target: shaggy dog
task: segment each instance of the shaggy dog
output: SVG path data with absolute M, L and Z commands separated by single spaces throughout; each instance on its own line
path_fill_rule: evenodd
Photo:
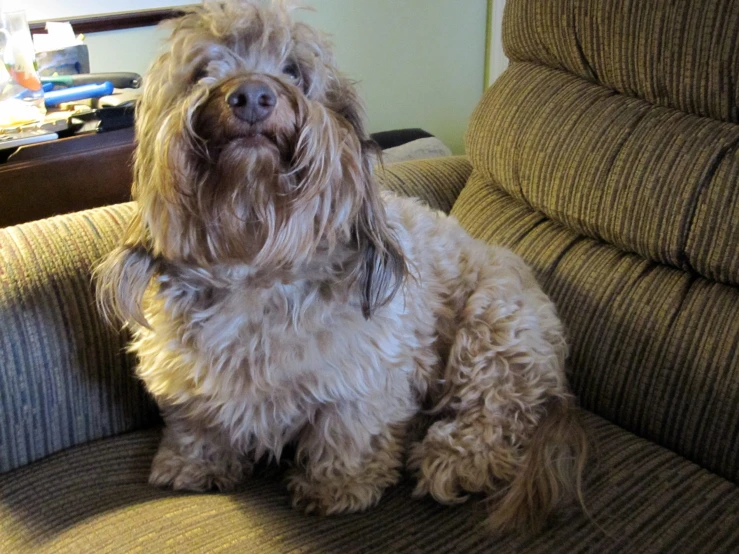
M 197 7 L 177 21 L 168 48 L 151 67 L 138 111 L 134 193 L 138 208 L 122 243 L 97 269 L 99 299 L 107 318 L 123 320 L 132 330 L 139 375 L 159 405 L 166 424 L 149 482 L 184 490 L 231 489 L 264 457 L 279 459 L 285 445 L 294 445 L 295 463 L 287 479 L 295 507 L 323 514 L 359 511 L 376 504 L 387 487 L 399 481 L 404 465 L 418 477 L 415 492 L 448 504 L 464 501 L 470 493 L 484 493 L 491 501 L 490 523 L 497 529 L 540 524 L 565 495 L 578 492 L 585 451 L 584 435 L 574 412 L 563 369 L 566 347 L 555 309 L 522 261 L 510 252 L 472 239 L 449 217 L 429 210 L 416 201 L 382 193 L 373 176 L 375 146 L 364 127 L 362 106 L 352 83 L 337 70 L 325 38 L 307 25 L 293 21 L 285 3 L 234 0 Z

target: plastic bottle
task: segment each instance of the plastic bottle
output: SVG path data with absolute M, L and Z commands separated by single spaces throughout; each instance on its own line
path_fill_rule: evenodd
M 38 75 L 33 44 L 24 11 L 0 12 L 0 59 L 3 63 L 0 67 L 0 133 L 23 127 L 30 127 L 42 123 L 46 111 L 41 83 Z

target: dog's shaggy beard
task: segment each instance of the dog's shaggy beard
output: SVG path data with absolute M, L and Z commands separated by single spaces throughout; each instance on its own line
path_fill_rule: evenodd
M 230 262 L 247 263 L 263 274 L 288 271 L 305 271 L 305 265 L 328 260 L 345 261 L 347 245 L 357 252 L 369 246 L 368 242 L 385 250 L 388 246 L 389 233 L 382 236 L 378 225 L 384 225 L 381 202 L 375 197 L 368 152 L 372 145 L 360 141 L 346 121 L 339 120 L 320 104 L 311 105 L 302 97 L 282 91 L 291 105 L 282 118 L 289 120 L 273 126 L 259 126 L 245 135 L 229 136 L 228 124 L 222 124 L 212 111 L 224 111 L 219 93 L 195 115 L 205 123 L 195 125 L 195 132 L 210 137 L 188 182 L 197 184 L 188 210 L 203 232 L 188 244 L 188 254 L 199 265 Z M 191 144 L 196 137 L 187 137 Z

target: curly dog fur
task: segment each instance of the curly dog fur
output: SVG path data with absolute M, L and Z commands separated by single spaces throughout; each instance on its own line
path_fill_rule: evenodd
M 293 18 L 286 3 L 233 0 L 196 7 L 176 22 L 169 46 L 150 69 L 138 113 L 134 193 L 138 208 L 123 241 L 97 269 L 99 300 L 107 318 L 123 320 L 132 330 L 139 375 L 160 406 L 167 426 L 149 478 L 152 484 L 188 490 L 231 489 L 262 456 L 279 459 L 285 445 L 295 444 L 296 463 L 287 480 L 296 508 L 327 514 L 364 510 L 378 502 L 385 488 L 398 481 L 405 466 L 417 475 L 416 495 L 429 494 L 442 503 L 463 502 L 470 493 L 484 493 L 490 500 L 490 524 L 497 529 L 541 525 L 562 498 L 578 493 L 586 446 L 562 369 L 567 347 L 555 309 L 523 262 L 511 252 L 471 239 L 452 218 L 425 208 L 417 201 L 381 192 L 373 176 L 375 148 L 365 129 L 362 105 L 351 82 L 336 69 L 326 38 Z

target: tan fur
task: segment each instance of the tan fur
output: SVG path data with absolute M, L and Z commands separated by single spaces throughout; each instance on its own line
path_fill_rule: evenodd
M 492 499 L 491 524 L 497 529 L 540 524 L 566 494 L 578 494 L 586 447 L 562 370 L 567 346 L 554 308 L 522 261 L 511 252 L 471 239 L 452 218 L 430 211 L 415 200 L 381 194 L 372 174 L 374 148 L 365 130 L 361 104 L 350 81 L 337 71 L 326 40 L 306 25 L 293 22 L 283 2 L 234 1 L 206 4 L 177 21 L 169 48 L 151 67 L 138 113 L 134 194 L 139 210 L 121 244 L 97 269 L 99 299 L 107 316 L 125 321 L 135 334 L 132 349 L 139 357 L 137 372 L 162 409 L 167 427 L 150 475 L 152 484 L 190 490 L 231 489 L 262 456 L 279 459 L 288 443 L 297 445 L 296 465 L 287 480 L 297 508 L 328 514 L 362 510 L 377 503 L 386 487 L 398 481 L 405 463 L 418 475 L 417 495 L 430 494 L 440 502 L 455 503 L 478 491 Z M 230 89 L 251 78 L 274 89 L 277 100 L 273 113 L 262 123 L 248 124 L 233 116 L 225 100 Z M 283 71 L 292 63 L 301 71 L 298 80 Z

